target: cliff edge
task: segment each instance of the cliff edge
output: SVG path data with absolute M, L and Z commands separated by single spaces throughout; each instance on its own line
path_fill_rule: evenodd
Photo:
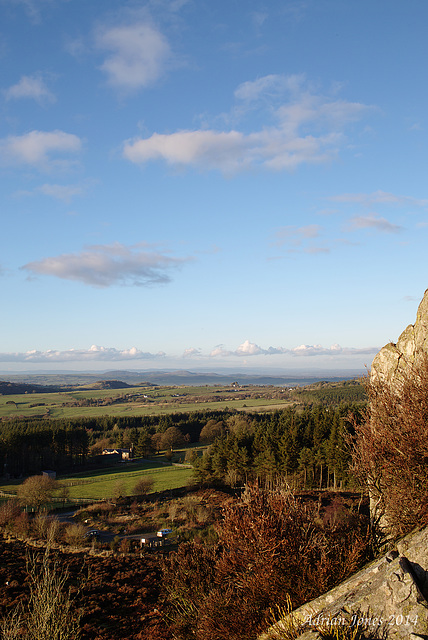
M 419 305 L 415 323 L 408 325 L 399 337 L 397 343 L 389 343 L 382 348 L 374 358 L 371 369 L 371 374 L 372 380 L 378 380 L 381 382 L 390 382 L 394 379 L 405 377 L 411 367 L 418 364 L 420 359 L 428 356 L 428 290 L 427 288 Z

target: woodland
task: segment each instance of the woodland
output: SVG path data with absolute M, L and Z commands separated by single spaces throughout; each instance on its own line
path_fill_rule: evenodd
M 253 479 L 263 480 L 281 476 L 295 476 L 295 481 L 303 487 L 346 487 L 352 481 L 348 473 L 349 453 L 345 441 L 352 428 L 347 419 L 349 415 L 358 416 L 362 410 L 360 405 L 343 405 L 338 407 L 314 405 L 303 409 L 294 407 L 273 412 L 259 413 L 228 411 L 207 411 L 171 414 L 164 416 L 81 418 L 77 420 L 57 420 L 49 419 L 4 421 L 1 426 L 0 455 L 0 466 L 9 477 L 23 477 L 53 468 L 58 474 L 99 462 L 103 447 L 132 447 L 134 458 L 147 457 L 161 450 L 172 451 L 176 446 L 198 442 L 208 445 L 203 457 L 190 451 L 186 460 L 194 465 L 196 481 L 203 484 L 222 483 L 237 485 Z

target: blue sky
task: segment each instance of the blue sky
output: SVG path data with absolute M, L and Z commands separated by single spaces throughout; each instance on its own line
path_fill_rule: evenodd
M 1 249 L 0 256 L 1 315 L 0 366 L 1 371 L 176 368 L 213 370 L 220 367 L 256 369 L 363 369 L 382 345 L 393 340 L 415 319 L 417 305 L 428 285 L 427 94 L 427 4 L 425 0 L 268 0 L 152 0 L 148 2 L 100 0 L 0 0 L 1 115 L 0 146 Z

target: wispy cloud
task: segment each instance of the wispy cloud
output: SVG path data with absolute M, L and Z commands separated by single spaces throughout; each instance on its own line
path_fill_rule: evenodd
M 301 244 L 302 240 L 319 237 L 321 228 L 319 224 L 310 225 L 299 227 L 292 225 L 283 226 L 276 232 L 277 244 L 283 244 L 287 242 L 291 242 L 294 244 Z
M 166 38 L 156 27 L 145 21 L 134 24 L 124 25 L 99 29 L 96 35 L 95 42 L 98 49 L 109 52 L 100 68 L 107 74 L 108 83 L 113 87 L 128 91 L 143 88 L 155 82 L 162 74 L 171 55 L 170 47 Z
M 407 302 L 418 302 L 420 301 L 420 297 L 409 295 L 407 295 L 403 297 L 403 301 L 404 300 Z
M 286 76 L 278 74 L 270 74 L 251 81 L 246 81 L 238 86 L 234 93 L 236 99 L 245 103 L 254 103 L 260 100 L 266 101 L 276 97 L 278 99 L 283 95 L 284 91 L 288 90 L 292 91 L 299 81 L 304 81 L 304 76 Z
M 49 5 L 50 3 L 62 1 L 60 0 L 1 0 L 3 4 L 7 4 L 19 6 L 23 6 L 29 18 L 35 23 L 39 23 L 41 19 L 41 10 L 43 5 Z M 69 1 L 67 0 L 63 0 L 64 2 Z
M 348 229 L 351 230 L 365 229 L 367 228 L 386 233 L 398 233 L 403 231 L 403 227 L 392 223 L 386 219 L 382 217 L 372 214 L 365 216 L 356 216 L 350 219 Z
M 20 136 L 9 136 L 0 140 L 0 164 L 9 166 L 29 165 L 43 171 L 47 171 L 58 168 L 64 168 L 70 165 L 70 161 L 58 157 L 59 154 L 70 153 L 75 154 L 81 151 L 82 145 L 82 140 L 77 136 L 60 130 L 56 130 L 49 132 L 35 130 Z
M 5 90 L 4 94 L 7 101 L 21 99 L 32 99 L 41 104 L 52 103 L 56 101 L 56 97 L 48 88 L 41 74 L 37 74 L 30 76 L 22 76 L 19 82 Z
M 378 190 L 372 193 L 349 193 L 341 194 L 329 197 L 328 199 L 335 202 L 354 203 L 361 204 L 365 206 L 371 206 L 380 204 L 391 205 L 391 204 L 405 206 L 424 207 L 428 207 L 428 199 L 420 199 L 409 196 L 404 196 L 382 191 L 383 190 Z
M 274 124 L 269 127 L 264 124 L 260 130 L 247 133 L 235 129 L 226 131 L 211 129 L 183 130 L 169 134 L 153 133 L 149 138 L 138 138 L 124 142 L 123 156 L 130 161 L 139 164 L 161 159 L 172 166 L 191 166 L 207 170 L 214 169 L 229 173 L 261 167 L 273 171 L 292 170 L 305 163 L 323 163 L 332 159 L 339 151 L 345 140 L 343 133 L 348 123 L 361 120 L 372 108 L 362 104 L 336 100 L 313 92 L 305 84 L 304 76 L 285 76 L 271 75 L 240 85 L 234 95 L 243 103 L 262 102 Z
M 69 185 L 47 184 L 43 184 L 36 189 L 44 195 L 51 197 L 55 199 L 61 200 L 67 203 L 71 202 L 72 198 L 83 195 L 86 191 L 86 187 L 79 185 Z
M 302 251 L 309 254 L 329 253 L 330 249 L 327 247 L 322 247 L 311 244 L 311 241 L 320 237 L 322 229 L 320 225 L 316 224 L 306 225 L 307 226 L 298 227 L 291 225 L 283 226 L 276 231 L 274 244 L 280 247 L 287 246 L 289 252 Z
M 77 362 L 89 362 L 102 361 L 111 362 L 137 360 L 144 360 L 163 359 L 166 353 L 160 352 L 156 353 L 144 352 L 134 347 L 122 350 L 93 345 L 89 349 L 85 350 L 81 349 L 72 349 L 63 351 L 55 350 L 40 351 L 36 350 L 31 350 L 19 353 L 0 353 L 0 362 L 44 363 L 54 362 L 55 363 L 76 361 Z
M 87 190 L 87 184 L 81 185 L 77 184 L 73 185 L 63 185 L 46 183 L 37 187 L 31 191 L 22 190 L 15 193 L 16 196 L 32 196 L 40 194 L 62 201 L 66 203 L 70 203 L 74 197 L 84 195 Z
M 134 245 L 129 247 L 116 243 L 112 245 L 101 245 L 91 246 L 81 253 L 60 255 L 46 258 L 26 264 L 21 268 L 33 275 L 48 275 L 67 280 L 77 281 L 87 285 L 98 287 L 107 287 L 117 285 L 125 285 L 146 286 L 166 283 L 171 280 L 170 271 L 182 266 L 190 258 L 175 258 L 166 253 L 162 253 L 154 250 L 145 245 Z
M 256 344 L 246 340 L 234 350 L 226 350 L 223 345 L 219 345 L 212 350 L 210 354 L 211 357 L 244 356 L 244 357 L 260 355 L 289 355 L 298 357 L 305 356 L 343 356 L 372 354 L 378 351 L 380 347 L 356 348 L 345 348 L 335 344 L 327 348 L 320 345 L 301 345 L 295 348 L 273 347 L 263 348 Z

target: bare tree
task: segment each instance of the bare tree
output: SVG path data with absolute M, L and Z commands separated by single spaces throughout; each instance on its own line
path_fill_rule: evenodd
M 138 496 L 142 496 L 146 495 L 151 492 L 153 488 L 154 482 L 153 478 L 149 476 L 144 476 L 139 479 L 134 487 L 133 491 L 134 495 Z
M 22 504 L 32 507 L 37 510 L 48 503 L 51 499 L 54 492 L 58 487 L 57 482 L 47 476 L 39 475 L 28 477 L 23 483 L 18 486 L 17 493 L 18 497 Z

